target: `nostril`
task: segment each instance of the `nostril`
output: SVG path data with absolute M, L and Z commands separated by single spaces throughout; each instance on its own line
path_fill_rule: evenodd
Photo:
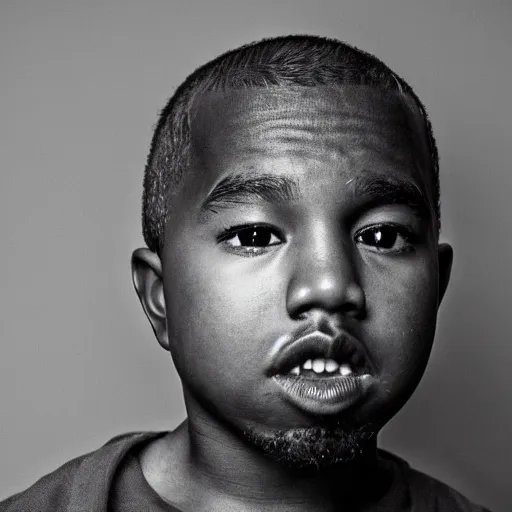
M 350 316 L 359 319 L 363 319 L 366 315 L 367 311 L 366 310 L 366 303 L 365 298 L 363 293 L 361 299 L 356 300 L 346 303 L 342 309 L 341 307 L 340 313 L 346 316 Z
M 301 321 L 309 319 L 317 313 L 321 316 L 328 315 L 326 316 L 338 315 L 350 317 L 360 320 L 366 317 L 367 312 L 364 294 L 360 293 L 360 297 L 355 297 L 351 301 L 349 296 L 345 301 L 338 301 L 329 303 L 325 301 L 306 301 L 300 304 L 288 305 L 288 312 L 291 319 Z
M 308 315 L 306 311 L 301 311 L 296 314 L 296 315 L 292 317 L 293 320 L 304 321 L 305 321 L 308 319 Z

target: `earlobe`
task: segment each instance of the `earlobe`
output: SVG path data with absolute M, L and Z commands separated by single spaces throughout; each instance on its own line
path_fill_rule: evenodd
M 167 350 L 169 350 L 169 345 L 166 314 L 165 302 L 162 277 L 162 268 L 160 259 L 158 255 L 146 248 L 139 248 L 134 251 L 131 259 L 132 277 L 134 286 L 144 311 L 152 327 L 156 337 L 160 345 Z
M 439 306 L 445 294 L 450 279 L 451 271 L 453 260 L 453 249 L 450 244 L 445 243 L 441 243 L 438 247 L 438 257 L 439 279 L 439 283 L 438 304 Z

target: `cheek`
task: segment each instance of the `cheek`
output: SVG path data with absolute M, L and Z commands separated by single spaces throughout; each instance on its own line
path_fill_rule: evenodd
M 172 356 L 184 387 L 203 407 L 229 418 L 233 421 L 237 418 L 253 422 L 268 421 L 268 404 L 265 398 L 264 360 L 270 345 L 282 333 L 275 328 L 281 324 L 276 319 L 280 306 L 276 304 L 280 295 L 280 283 L 270 275 L 271 271 L 257 270 L 262 264 L 254 258 L 249 261 L 245 259 L 205 257 L 204 249 L 192 253 L 164 269 L 165 291 L 168 325 Z
M 371 332 L 372 350 L 383 364 L 382 370 L 394 374 L 399 374 L 403 377 L 410 378 L 423 372 L 430 352 L 434 336 L 437 313 L 437 269 L 431 258 L 416 256 L 409 261 L 406 260 L 399 265 L 375 265 L 366 277 L 367 284 L 366 291 L 368 310 L 368 325 Z
M 269 338 L 278 335 L 271 332 L 273 316 L 278 307 L 275 303 L 278 293 L 269 278 L 262 287 L 262 272 L 257 258 L 246 259 L 227 256 L 206 255 L 206 251 L 202 249 L 181 256 L 179 261 L 169 261 L 168 270 L 164 272 L 168 327 L 175 361 L 181 373 L 200 374 L 212 379 L 222 373 L 222 380 L 228 385 L 231 380 L 256 378 L 256 374 L 262 370 L 257 364 L 268 347 Z

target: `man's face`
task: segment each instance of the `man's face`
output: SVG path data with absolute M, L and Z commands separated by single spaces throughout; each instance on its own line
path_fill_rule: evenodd
M 335 88 L 277 88 L 209 93 L 196 101 L 191 122 L 191 164 L 173 201 L 161 256 L 170 349 L 183 383 L 190 421 L 200 416 L 239 431 L 267 437 L 277 431 L 294 431 L 337 423 L 355 431 L 371 424 L 381 426 L 402 407 L 419 382 L 427 363 L 433 339 L 440 291 L 439 256 L 430 163 L 421 117 L 405 98 L 361 85 Z

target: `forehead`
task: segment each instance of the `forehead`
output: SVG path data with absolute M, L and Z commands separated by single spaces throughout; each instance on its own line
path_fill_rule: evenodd
M 374 172 L 407 174 L 425 191 L 431 190 L 430 160 L 423 118 L 412 100 L 408 97 L 369 86 L 348 85 L 333 87 L 285 87 L 255 88 L 209 92 L 197 98 L 191 110 L 191 151 L 193 166 L 200 166 L 204 185 L 220 179 L 230 172 L 298 173 L 299 181 L 324 176 L 323 183 L 339 177 L 349 180 L 362 173 Z

